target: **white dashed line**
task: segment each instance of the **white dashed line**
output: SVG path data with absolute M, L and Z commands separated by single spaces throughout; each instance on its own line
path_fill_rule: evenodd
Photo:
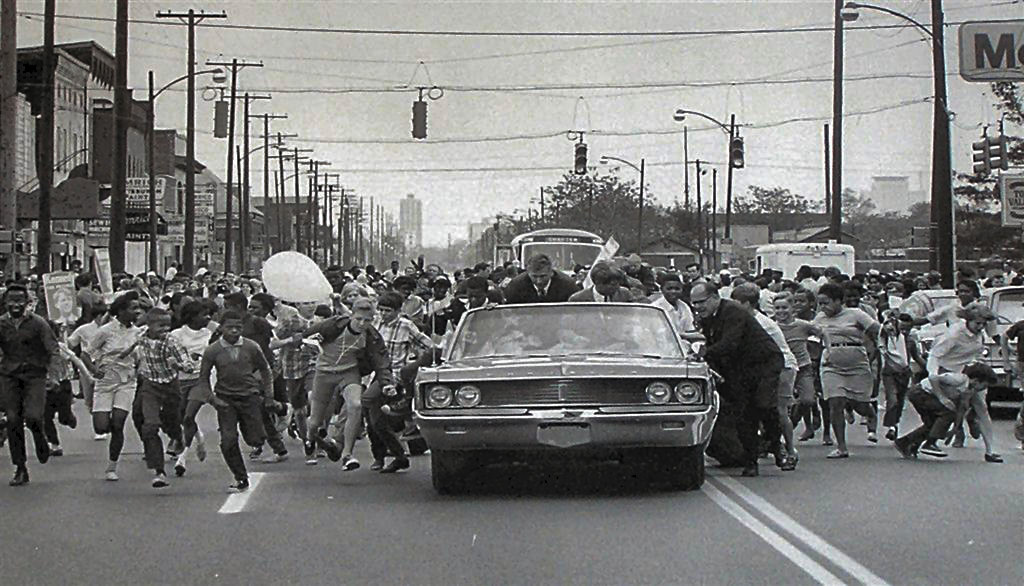
M 217 513 L 224 514 L 234 514 L 243 511 L 248 501 L 256 490 L 262 479 L 266 473 L 250 473 L 249 478 L 250 485 L 249 489 L 243 492 L 230 495 Z

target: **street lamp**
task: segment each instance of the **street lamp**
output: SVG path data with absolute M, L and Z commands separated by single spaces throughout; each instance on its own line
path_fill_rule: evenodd
M 614 156 L 602 155 L 600 159 L 602 164 L 606 164 L 610 161 L 616 161 L 632 168 L 638 172 L 640 176 L 639 205 L 638 221 L 637 226 L 637 253 L 642 255 L 643 249 L 643 238 L 642 234 L 643 226 L 643 219 L 644 197 L 645 189 L 644 185 L 645 181 L 645 159 L 641 158 L 639 166 L 631 162 Z
M 201 75 L 212 75 L 215 84 L 221 84 L 226 82 L 226 71 L 219 67 L 181 76 L 168 83 L 158 90 L 154 89 L 154 74 L 151 69 L 148 73 L 148 80 L 149 98 L 147 112 L 147 144 L 149 196 L 149 270 L 156 272 L 158 267 L 157 250 L 157 228 L 156 211 L 154 146 L 155 140 L 155 110 L 154 105 L 155 99 L 172 86 L 182 81 Z M 190 164 L 187 173 L 191 174 L 195 168 Z M 193 140 L 190 135 L 189 140 Z
M 856 20 L 857 9 L 873 10 L 885 13 L 908 22 L 926 35 L 932 42 L 934 90 L 931 193 L 930 220 L 930 268 L 941 272 L 943 288 L 954 287 L 955 264 L 952 174 L 950 124 L 945 73 L 944 30 L 944 17 L 940 0 L 931 0 L 932 18 L 931 29 L 909 16 L 886 7 L 856 2 L 846 2 L 843 9 Z
M 833 79 L 832 162 L 831 188 L 832 194 L 830 225 L 830 239 L 838 243 L 842 241 L 841 228 L 842 216 L 841 212 L 842 190 L 842 144 L 843 94 L 843 68 L 844 64 L 843 53 L 844 22 L 855 22 L 860 17 L 857 12 L 844 7 L 843 0 L 835 0 L 834 9 L 834 46 Z
M 726 210 L 724 236 L 726 238 L 731 238 L 731 210 L 733 183 L 733 164 L 732 153 L 733 139 L 737 136 L 735 120 L 735 114 L 730 115 L 730 123 L 728 126 L 714 118 L 706 114 L 697 111 L 684 109 L 680 108 L 675 111 L 673 118 L 676 122 L 684 122 L 687 115 L 692 115 L 700 117 L 715 124 L 727 134 L 729 138 L 727 142 L 727 177 L 726 200 Z M 688 174 L 688 169 L 686 169 L 684 161 L 684 172 Z

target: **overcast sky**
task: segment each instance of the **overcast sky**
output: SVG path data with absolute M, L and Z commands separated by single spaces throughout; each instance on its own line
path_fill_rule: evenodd
M 395 35 L 200 28 L 197 33 L 198 61 L 237 57 L 265 63 L 263 69 L 245 69 L 238 79 L 240 89 L 271 92 L 274 100 L 255 103 L 253 112 L 288 113 L 289 120 L 274 122 L 272 129 L 298 133 L 317 158 L 330 160 L 346 186 L 383 204 L 397 216 L 398 200 L 411 192 L 424 201 L 424 237 L 427 245 L 465 236 L 467 223 L 499 211 L 525 208 L 540 186 L 554 184 L 572 163 L 572 147 L 563 132 L 574 129 L 588 130 L 591 165 L 604 153 L 635 161 L 646 157 L 648 189 L 663 204 L 683 197 L 682 126 L 671 119 L 676 107 L 702 111 L 725 121 L 732 112 L 745 127 L 747 168 L 736 173 L 736 194 L 750 185 L 781 186 L 818 200 L 823 194 L 823 125 L 831 119 L 832 32 L 595 37 Z M 191 6 L 229 15 L 209 23 L 387 31 L 594 32 L 708 31 L 832 27 L 832 2 L 604 2 L 598 3 L 330 2 L 212 1 Z M 845 185 L 867 190 L 873 175 L 910 175 L 911 189 L 928 188 L 932 110 L 931 51 L 920 33 L 910 28 L 846 31 L 846 113 L 845 131 Z M 981 135 L 981 126 L 998 122 L 987 84 L 968 83 L 956 76 L 958 57 L 956 24 L 967 20 L 1024 18 L 1024 4 L 1010 0 L 946 0 L 946 54 L 951 108 L 957 113 L 953 127 L 954 167 L 970 167 L 971 142 Z M 165 24 L 131 24 L 129 82 L 144 100 L 147 70 L 153 69 L 159 85 L 186 72 L 186 29 Z M 226 141 L 212 138 L 212 103 L 199 101 L 197 158 L 226 178 Z M 414 141 L 410 135 L 411 106 L 417 90 L 392 91 L 407 85 L 435 85 L 447 89 L 441 99 L 429 103 L 428 136 L 437 143 Z M 113 22 L 57 19 L 57 42 L 94 40 L 114 52 Z M 690 157 L 722 162 L 726 155 L 725 136 L 700 120 L 688 121 Z M 185 98 L 182 87 L 164 94 L 157 103 L 157 126 L 185 129 Z M 115 3 L 110 0 L 57 0 L 58 15 L 115 17 Z M 131 18 L 150 21 L 158 10 L 188 10 L 190 4 L 131 0 Z M 19 18 L 19 46 L 42 44 L 42 19 L 25 15 Z M 929 0 L 877 1 L 929 24 Z M 863 12 L 855 26 L 899 23 L 882 13 Z M 20 13 L 42 13 L 42 1 L 19 1 Z M 554 89 L 556 84 L 624 86 L 611 89 Z M 253 163 L 255 185 L 262 186 L 261 159 Z M 684 81 L 702 87 L 664 87 Z M 624 166 L 618 172 L 633 178 L 636 173 Z M 510 91 L 528 85 L 536 91 Z

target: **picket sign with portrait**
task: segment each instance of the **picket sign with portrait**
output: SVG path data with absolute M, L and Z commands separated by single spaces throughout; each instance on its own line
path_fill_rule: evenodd
M 81 308 L 78 303 L 74 281 L 76 273 L 70 272 L 55 272 L 44 274 L 42 278 L 47 308 L 48 320 L 67 325 L 73 324 L 81 315 Z

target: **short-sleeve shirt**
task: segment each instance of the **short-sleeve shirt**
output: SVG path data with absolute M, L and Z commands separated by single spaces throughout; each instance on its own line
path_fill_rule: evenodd
M 863 311 L 858 308 L 843 307 L 835 316 L 828 317 L 823 311 L 818 313 L 813 323 L 826 332 L 830 344 L 863 344 L 865 340 L 865 334 L 872 326 L 877 325 L 876 321 Z
M 796 370 L 800 367 L 793 353 L 790 349 L 785 337 L 778 324 L 769 317 L 759 312 L 755 312 L 754 316 L 763 329 L 769 334 L 783 355 L 785 368 Z
M 125 383 L 135 379 L 135 357 L 130 354 L 123 357 L 119 356 L 130 348 L 142 334 L 142 329 L 133 325 L 125 326 L 117 319 L 113 319 L 101 327 L 86 351 L 97 367 L 109 377 L 112 373 L 120 383 Z
M 79 347 L 84 351 L 90 346 L 98 333 L 101 326 L 93 321 L 91 321 L 76 328 L 69 336 L 67 340 L 68 346 L 72 348 Z
M 811 336 L 812 324 L 806 320 L 796 319 L 787 324 L 777 323 L 784 336 L 789 347 L 796 359 L 800 368 L 811 364 L 812 360 L 808 348 L 808 341 Z
M 968 328 L 966 322 L 962 321 L 953 325 L 948 331 L 937 337 L 933 344 L 927 360 L 927 371 L 931 374 L 938 374 L 940 369 L 959 373 L 969 364 L 982 356 L 984 345 L 982 333 L 972 334 Z

